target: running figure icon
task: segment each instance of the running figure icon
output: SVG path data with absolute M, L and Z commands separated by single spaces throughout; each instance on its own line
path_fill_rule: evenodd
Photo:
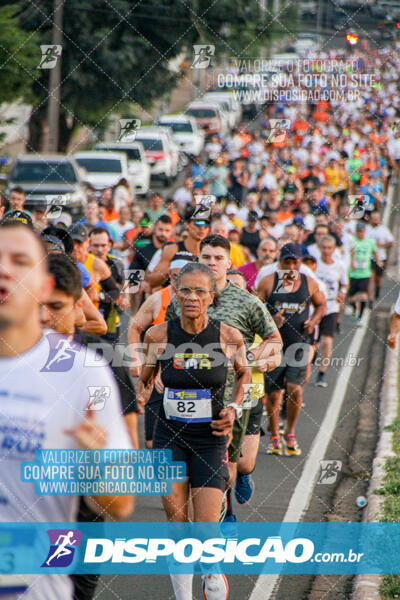
M 56 558 L 60 558 L 72 554 L 74 551 L 67 547 L 69 545 L 73 545 L 78 543 L 79 540 L 73 539 L 74 534 L 73 529 L 66 534 L 61 534 L 58 538 L 56 542 L 57 548 L 53 554 L 49 557 L 45 564 L 50 567 L 50 563 Z

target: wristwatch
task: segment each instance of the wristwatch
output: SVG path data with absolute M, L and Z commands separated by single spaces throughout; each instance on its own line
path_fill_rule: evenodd
M 227 405 L 227 407 L 231 407 L 235 409 L 236 414 L 236 418 L 239 419 L 242 415 L 243 411 L 242 406 L 241 406 L 234 402 L 231 403 Z
M 251 363 L 254 361 L 255 357 L 255 356 L 252 351 L 248 350 L 246 353 L 246 357 L 248 362 Z

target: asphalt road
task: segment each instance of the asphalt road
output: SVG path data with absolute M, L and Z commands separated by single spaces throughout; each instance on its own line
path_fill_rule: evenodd
M 365 388 L 368 376 L 373 380 L 375 388 L 379 387 L 381 364 L 376 357 L 377 350 L 383 352 L 383 332 L 377 333 L 377 324 L 380 319 L 386 322 L 387 314 L 396 299 L 398 288 L 394 260 L 397 250 L 393 250 L 391 261 L 394 265 L 389 268 L 380 302 L 371 313 L 369 323 L 361 333 L 356 327 L 349 316 L 343 315 L 341 331 L 335 339 L 333 359 L 333 366 L 328 370 L 327 379 L 329 386 L 325 389 L 314 387 L 316 367 L 305 390 L 304 402 L 297 429 L 297 438 L 304 452 L 301 457 L 270 456 L 266 454 L 267 437 L 262 437 L 254 477 L 256 488 L 253 498 L 249 505 L 243 507 L 235 503 L 234 510 L 240 522 L 282 522 L 297 485 L 302 475 L 314 441 L 320 433 L 321 426 L 327 413 L 337 401 L 338 388 L 336 383 L 344 380 L 345 372 L 349 373 L 349 365 L 354 365 L 350 370 L 350 377 L 341 412 L 324 459 L 343 460 L 344 466 L 351 463 L 352 441 L 355 437 L 359 417 L 358 408 L 362 400 L 368 393 Z M 121 600 L 143 599 L 154 600 L 175 600 L 168 576 L 102 576 L 95 598 L 99 600 L 114 598 Z M 254 576 L 229 576 L 230 600 L 268 600 L 269 596 L 277 600 L 299 600 L 306 596 L 301 594 L 296 583 L 303 576 L 283 577 L 273 596 L 266 592 L 255 596 L 254 588 L 266 583 Z M 334 487 L 315 485 L 303 477 L 300 482 L 304 490 L 297 490 L 296 497 L 303 501 L 303 497 L 311 493 L 311 502 L 305 520 L 316 521 L 325 519 L 328 512 Z M 159 497 L 139 497 L 132 520 L 153 523 L 166 520 Z M 350 504 L 354 507 L 355 499 L 367 486 L 364 476 L 359 484 L 353 485 L 350 492 Z M 194 578 L 193 600 L 200 600 L 202 596 L 199 576 Z M 338 520 L 356 520 L 362 517 L 360 510 L 352 514 L 342 514 Z M 351 353 L 355 336 L 362 337 L 357 354 Z M 140 417 L 140 432 L 143 439 L 143 417 Z M 149 534 L 156 532 L 156 525 L 149 527 Z M 375 444 L 373 436 L 370 443 L 372 452 Z M 370 395 L 378 398 L 377 388 Z M 318 461 L 324 458 L 322 454 L 313 458 Z M 264 427 L 266 430 L 266 420 L 264 416 Z M 370 426 L 376 429 L 374 423 Z
M 320 433 L 324 418 L 337 400 L 338 388 L 335 383 L 342 381 L 347 367 L 342 365 L 352 365 L 342 410 L 326 451 L 313 459 L 342 460 L 344 465 L 351 463 L 351 449 L 360 414 L 352 408 L 359 405 L 367 393 L 365 387 L 368 376 L 378 383 L 381 376 L 381 362 L 374 360 L 375 345 L 379 344 L 383 354 L 382 332 L 377 333 L 377 321 L 386 322 L 387 315 L 397 296 L 399 286 L 394 267 L 385 281 L 382 298 L 370 316 L 369 324 L 364 330 L 357 354 L 349 354 L 354 337 L 361 335 L 349 316 L 343 315 L 341 331 L 335 338 L 333 358 L 334 366 L 329 369 L 327 375 L 328 389 L 314 387 L 316 371 L 315 366 L 304 394 L 304 403 L 297 428 L 297 438 L 304 453 L 299 457 L 287 457 L 267 456 L 266 451 L 267 437 L 262 437 L 255 471 L 253 475 L 256 485 L 255 493 L 249 505 L 243 507 L 235 503 L 234 511 L 240 522 L 282 522 L 297 486 L 296 498 L 300 497 L 298 486 L 299 480 L 304 488 L 304 496 L 311 494 L 311 502 L 304 507 L 309 510 L 300 518 L 309 521 L 325 520 L 334 494 L 334 486 L 322 486 L 304 478 L 304 470 L 314 441 Z M 169 576 L 133 576 L 110 575 L 101 577 L 95 597 L 96 600 L 108 600 L 114 598 L 120 600 L 175 600 Z M 230 600 L 300 600 L 308 597 L 311 581 L 301 576 L 284 576 L 277 584 L 272 595 L 267 589 L 266 580 L 259 580 L 257 576 L 229 576 Z M 138 497 L 132 521 L 155 523 L 149 529 L 149 535 L 156 533 L 156 523 L 166 521 L 160 497 Z M 350 503 L 354 508 L 355 498 L 366 489 L 366 479 L 361 477 L 351 489 Z M 170 196 L 183 180 L 182 172 L 173 186 L 167 189 L 154 182 L 154 189 L 162 189 L 164 197 Z M 194 576 L 193 600 L 203 599 L 200 576 Z M 347 512 L 339 516 L 339 520 L 356 520 L 362 518 L 361 510 Z M 142 443 L 144 425 L 142 416 L 139 422 Z M 374 441 L 373 435 L 370 444 L 373 453 Z M 264 417 L 264 429 L 266 429 L 266 417 Z

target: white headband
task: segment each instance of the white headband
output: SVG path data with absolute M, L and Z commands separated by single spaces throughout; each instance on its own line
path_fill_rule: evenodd
M 170 270 L 173 269 L 182 269 L 187 263 L 191 262 L 184 259 L 174 259 L 176 260 L 172 260 L 170 264 Z

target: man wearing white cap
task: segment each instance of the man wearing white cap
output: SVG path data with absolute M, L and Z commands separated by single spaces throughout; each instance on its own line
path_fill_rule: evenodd
M 170 285 L 159 290 L 149 296 L 132 319 L 130 325 L 128 332 L 128 341 L 130 345 L 131 363 L 130 373 L 134 377 L 140 376 L 142 364 L 139 352 L 140 339 L 143 332 L 147 330 L 150 326 L 160 324 L 165 321 L 166 311 L 172 297 L 175 293 L 175 283 L 179 272 L 184 266 L 190 262 L 194 262 L 198 258 L 187 252 L 179 252 L 174 255 L 169 267 L 169 273 Z M 145 432 L 146 448 L 152 448 L 153 433 L 154 427 L 163 398 L 163 395 L 154 388 L 145 408 Z
M 141 334 L 149 327 L 164 322 L 167 307 L 172 297 L 175 293 L 175 282 L 180 269 L 189 262 L 193 262 L 195 257 L 191 254 L 187 252 L 179 252 L 174 255 L 169 267 L 169 278 L 170 282 L 169 286 L 160 289 L 148 297 L 136 314 L 131 320 L 128 332 L 128 340 L 131 347 L 131 357 L 132 363 L 130 371 L 133 377 L 139 377 L 142 366 L 138 349 Z
M 60 215 L 55 221 L 55 225 L 58 226 L 62 226 L 66 229 L 72 225 L 72 217 L 69 213 L 64 211 Z
M 225 209 L 226 216 L 227 218 L 225 222 L 228 228 L 228 230 L 235 229 L 241 230 L 243 227 L 243 222 L 237 217 L 238 209 L 237 205 L 233 204 L 228 204 Z

